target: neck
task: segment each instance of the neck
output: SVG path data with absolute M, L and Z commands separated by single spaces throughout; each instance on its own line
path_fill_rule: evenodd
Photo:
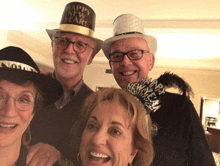
M 17 144 L 10 145 L 5 147 L 0 147 L 0 160 L 1 166 L 15 166 L 15 164 L 19 157 L 20 152 L 21 144 L 17 143 Z
M 55 76 L 56 74 L 56 79 L 60 82 L 63 87 L 64 91 L 66 91 L 74 88 L 79 82 L 82 78 L 81 74 L 80 76 L 73 77 L 71 78 L 67 78 L 60 76 L 59 77 L 56 73 Z

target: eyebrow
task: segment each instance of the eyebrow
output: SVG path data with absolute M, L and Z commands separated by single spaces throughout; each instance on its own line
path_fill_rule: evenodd
M 130 51 L 126 51 L 127 52 L 131 51 L 136 50 L 146 50 L 144 49 L 143 49 L 135 47 L 132 47 L 128 50 Z M 110 53 L 117 53 L 115 52 L 120 53 L 124 53 L 125 51 L 122 51 L 118 49 L 115 49 L 117 50 L 113 50 L 115 51 Z M 112 50 L 111 49 L 111 51 L 112 51 Z
M 85 40 L 81 39 L 74 41 L 72 41 L 69 37 L 65 36 L 55 36 L 55 38 L 61 38 L 67 40 L 71 42 L 77 42 L 75 41 L 85 43 L 87 46 L 88 44 L 90 47 L 95 47 L 94 46 L 94 44 L 91 44 L 92 45 L 93 46 L 91 46 L 90 45 L 90 44 L 87 43 Z
M 110 124 L 122 126 L 124 129 L 125 127 L 125 126 L 118 122 L 114 121 Z
M 116 125 L 122 126 L 124 128 L 125 128 L 124 125 L 123 125 L 119 122 L 115 121 L 112 121 L 111 124 Z M 92 116 L 88 119 L 95 119 L 93 120 L 98 121 L 97 117 L 93 116 Z
M 31 94 L 34 98 L 37 93 L 37 91 L 35 95 L 34 92 L 30 91 L 26 90 L 28 91 L 23 91 L 19 94 L 27 93 Z
M 26 91 L 20 91 L 22 92 L 18 94 L 24 93 L 28 93 L 32 95 L 34 97 L 35 96 L 34 92 L 33 92 L 29 90 L 24 90 Z M 5 92 L 3 87 L 0 86 L 0 90 L 4 91 Z M 6 91 L 6 93 L 7 93 L 7 92 Z

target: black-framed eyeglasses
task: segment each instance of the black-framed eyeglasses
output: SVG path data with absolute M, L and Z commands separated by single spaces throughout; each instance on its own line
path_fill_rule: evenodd
M 109 55 L 110 61 L 115 62 L 121 62 L 124 58 L 125 55 L 127 55 L 127 57 L 131 60 L 137 60 L 142 58 L 143 56 L 143 54 L 144 52 L 149 53 L 149 51 L 145 50 L 140 50 L 136 49 L 138 50 L 132 50 L 125 53 L 121 52 L 117 52 L 111 53 Z
M 14 100 L 15 107 L 20 110 L 24 110 L 25 111 L 31 109 L 35 108 L 34 107 L 34 105 L 35 101 L 34 96 L 27 94 L 21 94 L 16 97 L 9 97 L 7 93 L 3 92 L 0 92 L 0 110 L 4 109 L 9 100 L 9 98 L 13 98 Z
M 72 42 L 69 40 L 65 38 L 60 37 L 56 37 L 55 36 L 54 41 L 58 48 L 65 50 L 69 45 L 71 42 L 73 45 L 73 50 L 78 53 L 82 53 L 86 51 L 85 50 L 87 49 L 87 45 L 88 46 L 93 49 L 95 49 L 89 45 L 85 43 L 80 41 Z

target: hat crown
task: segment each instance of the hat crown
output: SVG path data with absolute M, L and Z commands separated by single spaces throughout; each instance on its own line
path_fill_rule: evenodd
M 113 43 L 119 40 L 135 37 L 133 38 L 140 38 L 146 41 L 148 45 L 149 49 L 150 52 L 154 54 L 156 53 L 157 47 L 157 43 L 156 38 L 150 35 L 147 35 L 145 34 L 144 23 L 141 19 L 136 16 L 132 14 L 122 14 L 115 19 L 113 23 L 113 37 L 107 39 L 103 42 L 102 47 L 104 53 L 107 58 L 108 59 L 109 59 L 109 55 L 111 52 L 111 47 Z
M 57 32 L 61 32 L 74 33 L 82 35 L 94 39 L 95 45 L 95 46 L 94 50 L 98 52 L 101 48 L 102 43 L 103 41 L 95 37 L 95 25 L 96 15 L 93 9 L 87 5 L 83 3 L 79 2 L 71 2 L 66 5 L 61 19 L 59 28 L 57 29 L 50 30 L 48 29 L 46 30 L 52 41 Z
M 0 68 L 8 68 L 27 71 L 38 73 L 40 72 L 40 71 L 38 67 L 31 57 L 23 50 L 20 48 L 12 46 L 8 46 L 10 47 L 6 47 L 1 50 L 0 51 Z
M 143 23 L 141 19 L 132 14 L 123 14 L 121 15 L 115 19 L 114 23 L 113 24 L 114 27 L 113 34 L 115 36 L 126 34 L 134 33 L 138 33 L 142 34 L 146 33 L 144 31 Z
M 95 23 L 96 15 L 93 9 L 87 5 L 79 2 L 71 2 L 66 5 L 66 6 L 63 13 L 60 24 L 70 24 L 74 25 L 81 26 L 91 29 L 93 32 L 95 28 Z
M 30 81 L 31 82 L 36 86 L 38 87 L 40 91 L 39 91 L 42 96 L 44 101 L 41 104 L 41 106 L 46 106 L 51 104 L 56 101 L 61 97 L 63 93 L 63 89 L 61 84 L 56 80 L 52 78 L 49 76 L 41 74 L 39 68 L 29 54 L 19 47 L 10 46 L 4 48 L 0 50 L 0 79 L 2 80 L 6 80 L 11 81 L 17 85 L 16 80 Z

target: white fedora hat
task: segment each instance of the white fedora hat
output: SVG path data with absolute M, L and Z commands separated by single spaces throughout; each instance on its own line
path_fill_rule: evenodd
M 122 39 L 134 37 L 141 38 L 147 41 L 148 45 L 149 48 L 151 53 L 155 54 L 157 49 L 157 42 L 156 38 L 150 35 L 145 35 L 143 24 L 141 19 L 136 16 L 132 14 L 122 14 L 115 19 L 113 24 L 114 28 L 113 29 L 113 37 L 107 39 L 103 42 L 102 49 L 107 59 L 109 59 L 109 55 L 111 52 L 111 46 L 114 42 Z

